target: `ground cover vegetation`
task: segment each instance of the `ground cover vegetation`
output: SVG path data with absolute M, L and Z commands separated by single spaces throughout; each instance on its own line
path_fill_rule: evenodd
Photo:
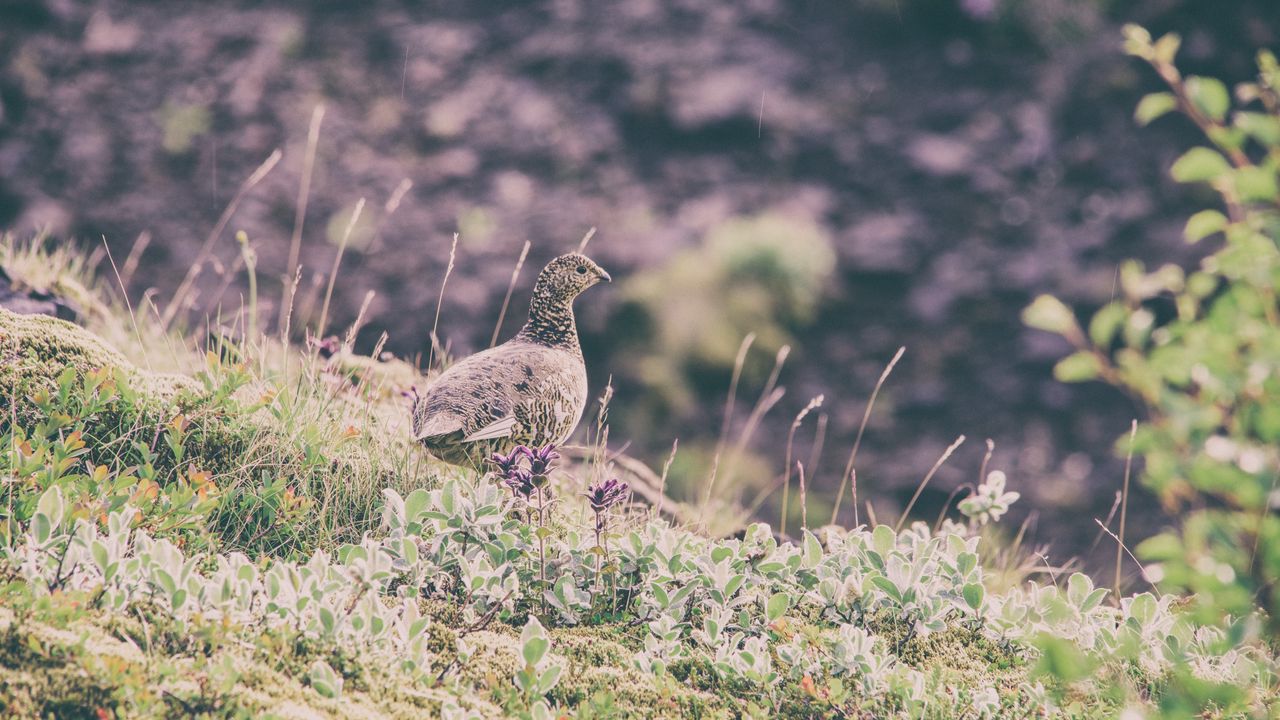
M 606 450 L 607 402 L 600 404 L 589 448 L 522 447 L 476 474 L 433 463 L 409 441 L 405 396 L 428 378 L 402 360 L 352 354 L 353 327 L 342 337 L 320 339 L 293 346 L 286 326 L 275 338 L 257 331 L 253 296 L 233 316 L 180 326 L 148 303 L 133 307 L 78 254 L 37 241 L 5 240 L 0 265 L 16 282 L 69 298 L 80 324 L 0 310 L 0 457 L 0 707 L 17 716 L 160 717 L 712 717 L 1271 717 L 1278 711 L 1275 580 L 1280 573 L 1280 523 L 1275 515 L 1280 341 L 1274 287 L 1280 276 L 1277 165 L 1280 160 L 1280 69 L 1271 55 L 1261 54 L 1259 80 L 1229 90 L 1220 81 L 1177 74 L 1177 38 L 1130 28 L 1126 46 L 1170 83 L 1170 91 L 1141 101 L 1139 122 L 1178 110 L 1204 129 L 1211 145 L 1193 149 L 1173 166 L 1175 178 L 1212 186 L 1221 205 L 1190 217 L 1188 239 L 1219 243 L 1197 271 L 1125 269 L 1122 298 L 1082 324 L 1068 306 L 1044 296 L 1025 310 L 1028 324 L 1062 334 L 1079 347 L 1056 368 L 1061 380 L 1109 380 L 1147 401 L 1152 414 L 1117 446 L 1141 460 L 1139 478 L 1183 511 L 1178 525 L 1133 549 L 1149 585 L 1105 587 L 1085 574 L 1048 566 L 998 525 L 1018 496 L 1001 470 L 981 467 L 976 487 L 933 523 L 905 516 L 846 527 L 809 522 L 802 469 L 796 477 L 801 523 L 785 536 L 761 522 L 714 534 L 660 495 L 640 503 L 639 478 Z M 242 235 L 246 271 L 253 273 L 252 242 Z M 1124 553 L 1123 511 L 1112 537 Z

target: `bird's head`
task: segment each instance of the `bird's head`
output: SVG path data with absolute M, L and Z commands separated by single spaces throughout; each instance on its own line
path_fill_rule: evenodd
M 541 296 L 562 301 L 571 301 L 584 290 L 602 281 L 611 281 L 610 275 L 592 260 L 584 255 L 576 253 L 569 253 L 553 259 L 540 273 L 535 286 L 535 296 Z

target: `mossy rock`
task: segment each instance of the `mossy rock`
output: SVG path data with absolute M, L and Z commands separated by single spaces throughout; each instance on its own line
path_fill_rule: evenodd
M 206 403 L 206 392 L 200 383 L 186 376 L 148 371 L 135 366 L 114 348 L 94 334 L 71 323 L 43 315 L 19 315 L 0 308 L 0 398 L 5 398 L 10 411 L 0 418 L 0 428 L 13 419 L 26 430 L 46 418 L 35 400 L 39 394 L 54 395 L 58 390 L 61 376 L 70 369 L 78 384 L 89 374 L 105 371 L 122 392 L 99 411 L 84 419 L 86 441 L 95 462 L 108 460 L 95 457 L 96 438 L 106 447 L 120 438 L 143 430 L 148 439 L 180 412 L 199 416 Z M 241 460 L 250 428 L 242 419 L 220 416 L 207 418 L 191 430 L 189 454 L 202 462 L 202 468 L 214 472 Z M 162 452 L 158 469 L 165 470 L 165 456 Z
M 135 367 L 123 355 L 92 333 L 71 323 L 44 315 L 22 315 L 0 308 L 0 396 L 9 397 L 17 408 L 30 403 L 31 395 L 41 390 L 52 392 L 57 388 L 57 378 L 69 367 L 79 375 L 103 369 L 123 371 L 129 378 L 131 387 L 139 393 L 144 401 L 157 406 L 172 402 L 184 394 L 196 395 L 202 387 L 192 379 L 178 375 L 149 372 Z
M 252 381 L 229 397 L 188 376 L 153 372 L 140 368 L 96 334 L 70 323 L 41 315 L 19 315 L 0 308 L 0 433 L 13 421 L 29 436 L 48 418 L 37 397 L 56 397 L 65 372 L 73 373 L 71 389 L 80 393 L 86 379 L 96 375 L 114 387 L 113 396 L 92 412 L 72 417 L 86 444 L 85 461 L 118 466 L 134 440 L 149 446 L 158 481 L 164 484 L 193 469 L 209 473 L 225 499 L 209 523 L 230 547 L 282 552 L 310 547 L 318 537 L 337 542 L 356 541 L 377 523 L 381 487 L 392 487 L 405 492 L 429 484 L 429 466 L 418 463 L 411 438 L 386 419 L 397 410 L 389 403 L 374 406 L 376 417 L 371 421 L 368 402 L 336 393 L 312 404 L 303 418 L 281 419 L 255 401 L 273 389 L 268 382 Z M 280 523 L 271 505 L 284 489 L 270 484 L 283 477 L 296 497 L 313 499 L 318 506 L 345 508 L 342 517 L 326 516 L 327 525 Z M 186 426 L 181 459 L 161 439 L 176 416 L 182 415 Z M 75 399 L 58 409 L 74 414 Z M 132 454 L 123 465 L 142 462 Z

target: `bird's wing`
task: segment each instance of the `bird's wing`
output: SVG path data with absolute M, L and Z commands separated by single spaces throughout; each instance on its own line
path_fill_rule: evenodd
M 514 430 L 517 423 L 517 418 L 513 415 L 509 415 L 479 429 L 463 438 L 463 442 L 472 442 L 497 439 L 509 436 Z
M 414 439 L 420 441 L 435 437 L 442 437 L 454 434 L 461 434 L 463 430 L 463 422 L 461 418 L 451 413 L 441 413 L 423 419 L 422 424 L 415 428 Z

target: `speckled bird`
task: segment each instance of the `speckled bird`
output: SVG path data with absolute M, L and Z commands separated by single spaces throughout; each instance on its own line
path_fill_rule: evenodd
M 442 373 L 413 404 L 413 434 L 432 455 L 448 463 L 479 468 L 494 453 L 509 453 L 516 445 L 539 446 L 564 443 L 581 419 L 587 397 L 587 375 L 576 328 L 573 303 L 580 293 L 603 280 L 611 281 L 609 274 L 584 255 L 573 253 L 554 258 L 540 273 L 535 284 L 527 322 L 512 340 L 461 360 Z

